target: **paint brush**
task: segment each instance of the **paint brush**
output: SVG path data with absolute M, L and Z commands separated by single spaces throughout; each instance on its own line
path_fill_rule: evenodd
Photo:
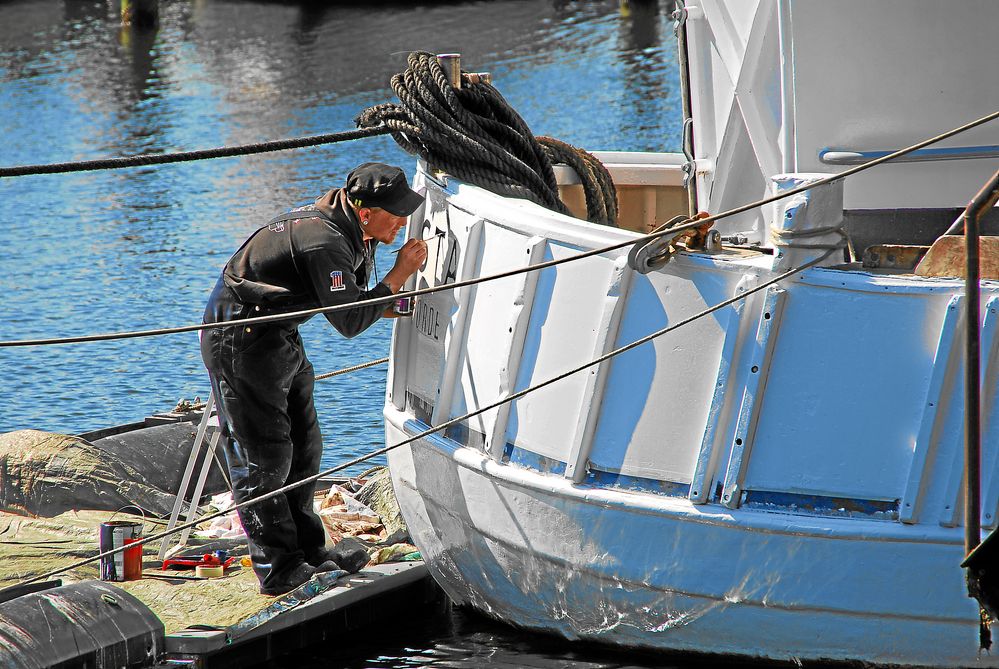
M 421 238 L 422 241 L 429 241 L 435 238 L 444 237 L 447 232 L 439 231 L 433 235 L 429 238 Z M 390 254 L 397 254 L 402 248 L 394 250 Z

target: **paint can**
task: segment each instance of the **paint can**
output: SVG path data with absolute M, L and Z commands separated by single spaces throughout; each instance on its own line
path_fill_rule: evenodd
M 142 545 L 131 548 L 124 549 L 100 559 L 100 578 L 104 581 L 125 581 L 142 579 Z M 143 527 L 141 523 L 130 521 L 112 521 L 101 523 L 99 537 L 99 551 L 102 553 L 123 547 L 141 540 Z
M 397 298 L 393 304 L 393 310 L 395 314 L 402 316 L 411 315 L 412 311 L 413 297 L 404 297 L 402 298 Z

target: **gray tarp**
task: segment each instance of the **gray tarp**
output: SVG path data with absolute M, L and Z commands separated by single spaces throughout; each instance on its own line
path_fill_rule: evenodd
M 77 437 L 33 430 L 25 430 L 0 434 L 0 510 L 21 514 L 51 517 L 73 509 L 89 509 L 114 511 L 130 506 L 138 507 L 147 513 L 163 516 L 170 513 L 193 444 L 196 428 L 195 424 L 183 422 L 145 428 L 97 440 L 91 443 Z M 207 496 L 229 489 L 217 465 L 213 466 L 203 494 Z

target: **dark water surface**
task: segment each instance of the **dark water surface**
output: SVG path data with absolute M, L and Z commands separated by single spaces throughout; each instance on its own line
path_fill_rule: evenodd
M 346 130 L 361 108 L 392 99 L 388 78 L 404 68 L 407 51 L 462 52 L 464 69 L 485 71 L 534 130 L 592 150 L 677 150 L 679 146 L 679 94 L 673 33 L 665 3 L 578 2 L 559 0 L 504 0 L 493 2 L 302 3 L 162 0 L 159 29 L 142 32 L 120 28 L 115 0 L 0 1 L 0 165 L 7 166 L 198 149 Z M 402 165 L 411 176 L 415 161 L 385 136 L 347 144 L 148 168 L 0 179 L 0 340 L 137 330 L 199 323 L 206 298 L 224 262 L 246 235 L 273 215 L 341 184 L 347 172 L 360 161 L 377 160 Z M 26 428 L 75 432 L 131 421 L 209 392 L 194 334 L 79 345 L 0 349 L 0 432 Z M 325 467 L 381 446 L 385 368 L 378 367 L 316 384 L 326 444 Z M 457 614 L 438 639 L 467 639 L 457 656 L 360 662 L 347 666 L 480 666 L 482 656 L 511 653 L 530 666 L 604 667 L 633 665 L 590 663 L 559 651 L 552 657 L 523 649 L 524 637 Z M 392 326 L 383 321 L 355 340 L 343 340 L 319 317 L 302 328 L 317 374 L 385 356 Z M 390 247 L 380 249 L 378 265 L 382 273 L 393 264 Z
M 515 630 L 468 611 L 456 609 L 424 620 L 390 625 L 344 644 L 335 644 L 282 658 L 272 669 L 297 669 L 304 666 L 313 669 L 416 669 L 423 666 L 441 669 L 475 669 L 482 667 L 497 669 L 692 669 L 699 666 L 715 669 L 736 669 L 739 665 L 710 661 L 703 658 L 696 664 L 681 663 L 674 658 L 653 653 L 640 653 L 591 644 L 583 644 Z

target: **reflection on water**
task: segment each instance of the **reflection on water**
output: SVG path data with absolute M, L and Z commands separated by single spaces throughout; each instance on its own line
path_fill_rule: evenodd
M 352 639 L 350 644 L 335 644 L 280 659 L 273 669 L 296 669 L 305 666 L 315 669 L 415 669 L 419 667 L 458 669 L 476 669 L 483 667 L 498 669 L 521 669 L 528 667 L 539 669 L 675 669 L 682 666 L 689 666 L 662 654 L 626 652 L 619 649 L 576 642 L 514 630 L 467 610 L 455 610 L 442 616 L 388 626 L 365 637 Z M 716 662 L 711 665 L 717 669 L 725 665 Z

